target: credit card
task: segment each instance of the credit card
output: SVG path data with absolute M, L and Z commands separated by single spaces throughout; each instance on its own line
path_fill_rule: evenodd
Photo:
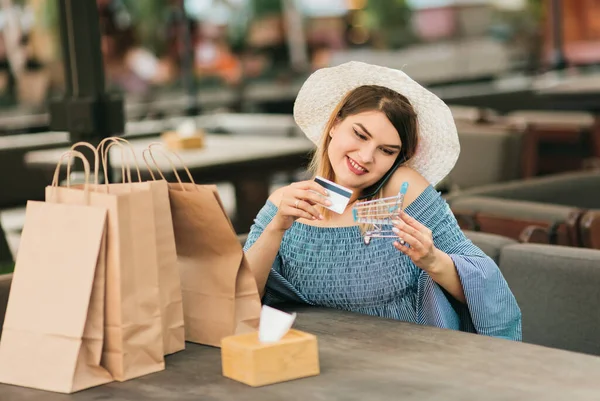
M 324 206 L 328 209 L 339 214 L 342 214 L 347 206 L 352 195 L 353 191 L 331 181 L 319 176 L 315 177 L 315 181 L 325 189 L 328 191 L 328 196 L 325 197 L 333 203 L 329 206 Z

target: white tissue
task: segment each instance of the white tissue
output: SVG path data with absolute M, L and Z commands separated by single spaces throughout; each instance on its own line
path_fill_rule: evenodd
M 290 314 L 265 305 L 263 305 L 261 312 L 259 327 L 259 341 L 265 343 L 271 343 L 279 341 L 290 329 L 296 317 L 296 313 Z
M 192 119 L 186 119 L 179 124 L 177 128 L 177 134 L 181 137 L 190 137 L 195 135 L 196 131 L 196 124 L 194 120 Z

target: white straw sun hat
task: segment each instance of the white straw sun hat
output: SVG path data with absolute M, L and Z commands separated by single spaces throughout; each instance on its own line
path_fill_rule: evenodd
M 460 151 L 458 136 L 454 120 L 449 108 L 442 100 L 412 79 L 402 71 L 356 61 L 352 61 L 334 67 L 319 69 L 308 78 L 300 90 L 294 105 L 294 117 L 296 122 L 308 138 L 315 144 L 319 144 L 321 136 L 324 132 L 326 124 L 335 108 L 348 92 L 363 85 L 376 85 L 389 88 L 405 96 L 411 103 L 417 115 L 419 134 L 419 144 L 415 155 L 405 164 L 417 171 L 434 186 L 449 174 L 457 161 Z

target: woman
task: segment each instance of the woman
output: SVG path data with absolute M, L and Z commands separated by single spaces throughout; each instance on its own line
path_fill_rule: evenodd
M 521 315 L 519 307 L 495 263 L 465 237 L 447 205 L 433 186 L 450 172 L 459 155 L 459 143 L 452 115 L 443 102 L 400 71 L 358 62 L 352 62 L 316 71 L 304 84 L 295 103 L 294 117 L 303 131 L 318 147 L 312 164 L 313 172 L 352 190 L 351 201 L 342 214 L 329 213 L 325 189 L 312 180 L 292 184 L 274 192 L 259 213 L 250 231 L 245 247 L 246 256 L 265 302 L 294 301 L 515 340 L 521 340 Z M 364 227 L 357 226 L 352 215 L 352 207 L 357 201 L 395 196 L 404 182 L 409 183 L 404 202 L 405 209 L 392 227 L 398 238 L 373 238 L 368 245 L 363 239 Z

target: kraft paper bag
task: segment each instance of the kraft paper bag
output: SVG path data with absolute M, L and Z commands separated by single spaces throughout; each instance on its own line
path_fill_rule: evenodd
M 259 294 L 254 277 L 247 264 L 242 248 L 220 203 L 215 186 L 199 186 L 192 184 L 171 184 L 170 196 L 178 258 L 182 284 L 186 340 L 193 342 L 219 347 L 221 339 L 226 336 L 242 333 L 258 329 L 261 305 Z
M 158 266 L 155 250 L 156 242 L 153 199 L 150 191 L 135 191 L 132 186 L 126 192 L 110 183 L 90 185 L 89 205 L 107 209 L 106 269 L 104 343 L 101 363 L 117 381 L 123 381 L 159 371 L 164 370 L 164 360 L 158 282 L 157 276 Z M 54 203 L 79 204 L 83 191 L 83 186 L 61 187 L 59 192 L 50 187 L 46 188 L 46 201 Z M 98 162 L 96 162 L 95 182 L 97 183 Z M 92 146 L 85 143 L 79 143 L 74 145 Z
M 177 264 L 177 255 L 169 197 L 169 190 L 167 182 L 163 180 L 142 182 L 140 170 L 134 150 L 129 142 L 121 138 L 111 137 L 102 141 L 98 147 L 100 158 L 104 161 L 112 144 L 104 148 L 104 142 L 112 142 L 127 148 L 133 155 L 133 163 L 137 171 L 137 182 L 131 182 L 130 165 L 127 165 L 127 171 L 125 180 L 130 183 L 110 184 L 111 193 L 126 193 L 132 191 L 149 191 L 152 197 L 156 244 L 153 248 L 156 253 L 158 268 L 157 277 L 160 296 L 160 302 L 163 348 L 165 356 L 185 349 L 184 319 L 180 276 Z
M 212 185 L 195 185 L 189 172 L 184 166 L 192 183 L 179 183 L 169 183 L 169 192 L 177 252 L 177 260 L 181 276 L 186 341 L 220 347 L 220 342 L 223 337 L 257 330 L 260 317 L 261 305 L 260 297 L 254 277 L 248 265 L 232 225 L 221 203 L 216 187 Z
M 25 223 L 21 238 L 0 345 L 0 382 L 50 391 L 70 393 L 113 381 L 111 374 L 100 365 L 104 338 L 105 241 L 107 209 L 89 205 L 89 187 L 80 193 L 78 204 L 60 204 L 29 201 L 26 207 Z M 89 177 L 89 166 L 84 158 L 86 177 Z M 82 157 L 77 151 L 72 156 Z

